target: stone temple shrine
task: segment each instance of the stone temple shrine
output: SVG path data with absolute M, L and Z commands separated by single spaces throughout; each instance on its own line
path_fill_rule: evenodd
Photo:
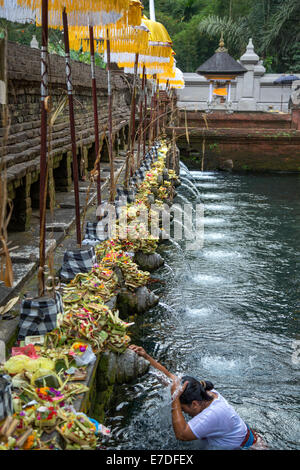
M 220 44 L 214 55 L 205 62 L 193 73 L 184 73 L 185 86 L 184 90 L 178 90 L 178 105 L 180 109 L 209 111 L 214 110 L 224 110 L 228 112 L 237 111 L 265 111 L 288 112 L 292 89 L 292 84 L 285 84 L 279 85 L 273 82 L 284 74 L 278 74 L 267 73 L 262 61 L 255 51 L 253 43 L 250 37 L 245 53 L 237 60 L 230 56 L 224 44 L 223 36 L 221 37 Z
M 209 93 L 208 102 L 210 106 L 214 100 L 220 104 L 227 102 L 227 103 L 231 103 L 231 82 L 238 76 L 246 73 L 247 69 L 244 67 L 228 54 L 228 51 L 225 47 L 222 34 L 219 45 L 219 46 L 214 55 L 196 69 L 196 73 L 205 77 L 209 82 Z

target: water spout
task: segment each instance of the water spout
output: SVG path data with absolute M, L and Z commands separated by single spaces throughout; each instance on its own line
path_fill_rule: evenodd
M 185 252 L 179 244 L 179 243 L 175 241 L 172 237 L 169 237 L 168 240 L 181 252 L 182 256 L 182 257 L 184 261 L 187 265 L 189 269 L 190 273 L 191 275 L 192 273 L 191 267 L 190 265 L 186 258 Z
M 182 195 L 181 194 L 177 194 L 176 197 L 176 198 L 180 198 L 181 199 L 186 203 L 190 203 L 190 201 Z
M 197 198 L 199 197 L 199 193 L 197 194 L 191 187 L 186 184 L 182 183 L 180 187 L 182 188 L 186 188 Z
M 185 164 L 180 161 L 179 164 L 180 162 L 180 166 L 183 171 L 185 171 L 186 174 L 194 181 L 195 181 L 194 177 Z
M 173 276 L 174 277 L 175 277 L 175 273 L 173 269 L 165 262 L 164 263 L 164 267 L 166 267 Z
M 158 305 L 162 307 L 170 313 L 171 313 L 174 318 L 180 323 L 180 321 L 178 317 L 178 312 L 172 307 L 167 304 L 166 304 L 163 302 L 159 302 L 159 304 Z
M 194 188 L 197 193 L 197 196 L 200 197 L 200 194 L 198 189 L 196 185 L 189 179 L 185 177 L 181 176 L 180 179 L 186 181 L 193 186 L 191 187 Z

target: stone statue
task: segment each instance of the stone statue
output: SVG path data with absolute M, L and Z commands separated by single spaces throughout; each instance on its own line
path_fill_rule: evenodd
M 292 84 L 291 97 L 291 107 L 295 108 L 296 107 L 300 107 L 300 80 L 294 80 Z

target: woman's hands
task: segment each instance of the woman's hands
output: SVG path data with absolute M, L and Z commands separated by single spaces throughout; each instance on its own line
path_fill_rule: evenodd
M 130 349 L 137 353 L 138 355 L 144 357 L 145 359 L 148 355 L 144 349 L 145 348 L 143 348 L 139 346 L 134 345 L 130 345 L 129 348 Z
M 172 401 L 180 397 L 185 390 L 188 384 L 188 381 L 184 382 L 184 384 L 181 384 L 180 379 L 180 378 L 176 376 L 174 376 L 171 388 Z
M 130 345 L 129 348 L 139 355 L 143 357 L 150 362 L 151 365 L 162 372 L 168 377 L 172 380 L 175 378 L 175 375 L 169 372 L 165 367 L 150 356 L 142 347 L 134 345 Z
M 190 428 L 184 417 L 181 403 L 179 398 L 185 390 L 188 384 L 188 381 L 185 381 L 182 385 L 179 377 L 174 376 L 173 381 L 171 386 L 172 402 L 172 408 L 171 406 L 172 414 L 172 422 L 174 431 L 176 438 L 182 441 L 190 441 L 198 439 L 193 433 Z

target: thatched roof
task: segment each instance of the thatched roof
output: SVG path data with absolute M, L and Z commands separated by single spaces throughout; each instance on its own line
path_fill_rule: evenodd
M 216 51 L 215 54 L 202 64 L 198 68 L 195 72 L 201 75 L 210 74 L 220 75 L 227 74 L 238 75 L 243 74 L 248 71 L 238 62 L 228 54 L 227 50 L 224 46 L 223 38 L 221 38 L 219 47 Z

